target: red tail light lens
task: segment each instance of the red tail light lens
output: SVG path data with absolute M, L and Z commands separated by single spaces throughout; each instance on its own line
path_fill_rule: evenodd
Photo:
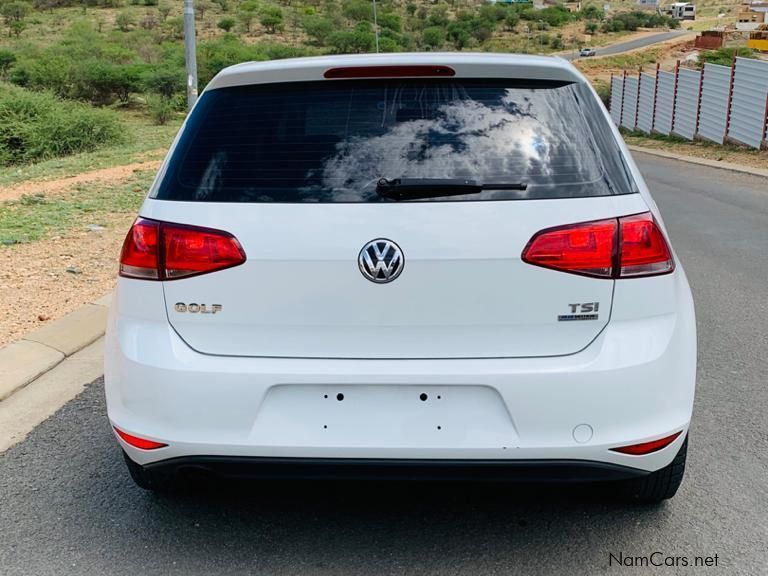
M 204 228 L 166 223 L 139 218 L 133 225 L 124 242 L 120 262 L 120 275 L 125 277 L 156 280 L 171 280 L 220 270 L 242 264 L 246 258 L 241 246 L 234 236 L 226 232 Z
M 613 451 L 631 455 L 644 455 L 661 450 L 672 443 L 680 436 L 682 432 L 678 432 L 674 434 L 654 441 L 610 449 Z
M 159 261 L 158 257 L 159 251 L 159 222 L 137 219 L 129 231 L 122 246 L 120 261 L 120 275 L 133 278 L 154 279 L 159 279 Z
M 398 66 L 375 66 L 343 67 L 327 69 L 324 73 L 324 78 L 331 79 L 370 78 L 418 77 L 451 77 L 455 76 L 455 70 L 447 66 L 439 65 L 402 65 Z
M 674 270 L 674 265 L 670 250 L 661 231 L 650 213 L 645 213 L 620 219 L 621 231 L 620 277 L 632 277 L 663 274 Z
M 627 217 L 575 224 L 543 230 L 534 235 L 522 253 L 522 260 L 527 263 L 556 270 L 598 278 L 624 278 L 659 275 L 671 272 L 675 268 L 669 247 L 653 216 L 649 212 Z
M 168 446 L 166 444 L 134 436 L 127 433 L 115 427 L 113 427 L 119 437 L 128 444 L 134 447 L 145 450 L 151 450 Z
M 566 226 L 544 230 L 536 234 L 525 249 L 522 256 L 523 261 L 535 265 L 589 276 L 609 278 L 613 276 L 614 256 L 614 248 L 616 240 L 617 223 L 616 219 L 611 219 Z

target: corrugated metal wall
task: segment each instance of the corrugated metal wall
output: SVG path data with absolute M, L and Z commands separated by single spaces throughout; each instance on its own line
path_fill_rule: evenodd
M 749 59 L 737 58 L 735 65 L 729 123 L 727 137 L 755 148 L 760 148 L 762 143 L 765 130 L 766 98 L 768 93 L 768 63 Z
M 690 140 L 694 138 L 696 131 L 698 108 L 698 102 L 700 81 L 701 77 L 700 72 L 688 69 L 681 69 L 678 71 L 677 88 L 674 109 L 674 119 L 672 129 L 672 133 Z
M 648 133 L 651 131 L 653 122 L 653 112 L 654 96 L 656 77 L 642 72 L 639 76 L 640 91 L 637 114 L 637 129 L 641 130 Z
M 710 63 L 705 64 L 700 107 L 698 135 L 708 140 L 722 144 L 725 137 L 731 73 L 731 68 Z
M 643 73 L 613 77 L 611 85 L 611 115 L 615 123 L 626 128 L 665 134 L 673 133 L 690 140 L 699 137 L 720 143 L 728 139 L 756 148 L 768 145 L 765 140 L 768 129 L 768 62 L 737 57 L 733 68 L 705 63 L 703 74 L 699 71 L 683 68 L 674 73 L 659 71 L 656 77 Z
M 672 127 L 672 112 L 674 100 L 675 74 L 661 71 L 658 74 L 656 104 L 656 109 L 654 121 L 654 131 L 666 135 L 670 134 Z
M 621 107 L 623 92 L 623 79 L 620 77 L 612 77 L 611 82 L 610 105 L 610 113 L 613 120 L 616 125 L 620 125 L 621 121 Z
M 624 98 L 623 111 L 621 121 L 621 126 L 630 129 L 635 129 L 638 91 L 638 78 L 634 77 L 624 77 Z

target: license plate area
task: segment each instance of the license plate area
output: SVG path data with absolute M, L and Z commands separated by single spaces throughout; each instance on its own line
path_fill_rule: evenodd
M 257 414 L 252 432 L 252 440 L 258 443 L 288 446 L 319 446 L 395 448 L 443 447 L 464 448 L 498 448 L 514 445 L 517 437 L 507 408 L 496 390 L 486 386 L 345 385 L 279 385 L 269 389 Z

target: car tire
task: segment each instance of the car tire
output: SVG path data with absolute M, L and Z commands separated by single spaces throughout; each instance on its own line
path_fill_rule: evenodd
M 669 465 L 648 475 L 630 482 L 626 487 L 626 495 L 634 501 L 651 504 L 659 503 L 674 496 L 682 483 L 686 465 L 688 441 L 687 435 L 686 438 L 674 459 Z
M 139 487 L 145 490 L 161 493 L 166 493 L 172 490 L 173 485 L 172 478 L 167 474 L 148 469 L 131 460 L 127 454 L 123 452 L 124 459 L 130 475 L 135 484 Z

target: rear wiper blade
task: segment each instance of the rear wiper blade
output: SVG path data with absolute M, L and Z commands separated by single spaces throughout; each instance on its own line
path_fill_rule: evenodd
M 391 179 L 381 178 L 377 183 L 376 192 L 383 197 L 395 200 L 419 199 L 474 194 L 480 193 L 484 190 L 513 190 L 526 191 L 527 183 L 520 182 L 516 183 L 479 183 L 473 180 L 467 179 L 413 178 L 403 178 Z

